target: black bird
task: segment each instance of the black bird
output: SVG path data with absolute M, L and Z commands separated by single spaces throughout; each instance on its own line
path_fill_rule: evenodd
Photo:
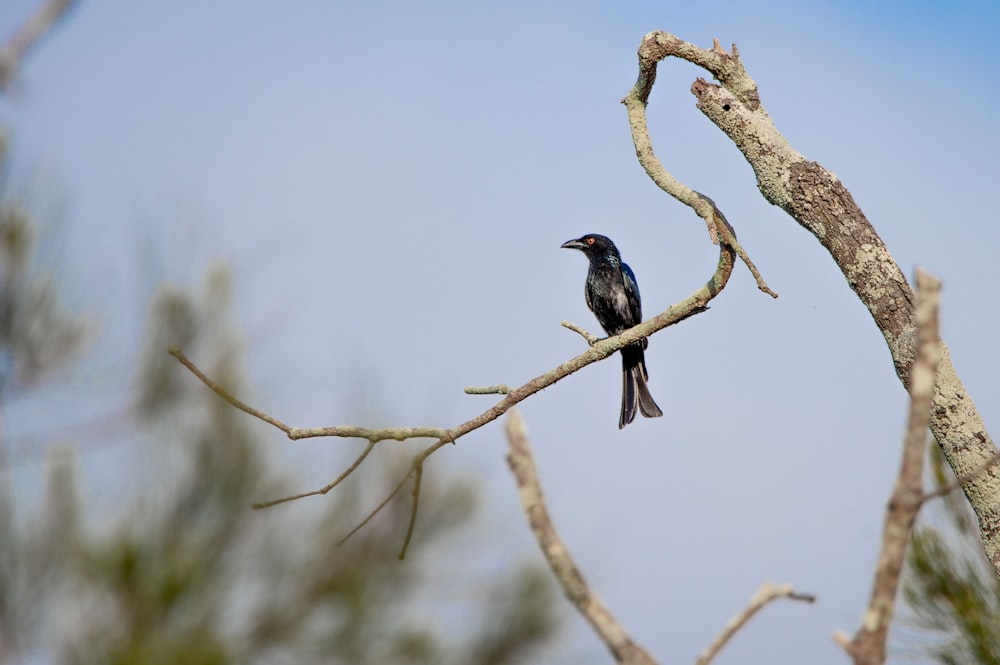
M 587 234 L 578 239 L 567 241 L 561 247 L 581 250 L 590 261 L 585 288 L 586 303 L 608 335 L 614 336 L 640 323 L 642 319 L 639 289 L 633 272 L 621 259 L 619 251 L 612 241 L 603 235 Z M 663 415 L 647 388 L 648 376 L 644 360 L 644 350 L 648 347 L 645 339 L 621 349 L 623 368 L 623 392 L 619 428 L 623 428 L 634 420 L 637 408 L 646 417 L 658 417 Z

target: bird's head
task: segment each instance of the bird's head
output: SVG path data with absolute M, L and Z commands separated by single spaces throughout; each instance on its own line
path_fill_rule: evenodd
M 618 249 L 608 237 L 597 234 L 587 234 L 577 239 L 571 240 L 566 242 L 561 245 L 562 248 L 578 249 L 589 257 L 610 255 L 620 259 L 620 255 Z

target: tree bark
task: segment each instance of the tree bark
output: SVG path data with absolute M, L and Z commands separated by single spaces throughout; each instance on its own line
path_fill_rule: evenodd
M 896 262 L 845 186 L 831 172 L 797 152 L 776 129 L 760 100 L 756 84 L 744 69 L 735 44 L 728 55 L 717 43 L 713 49 L 701 49 L 659 30 L 645 36 L 639 48 L 640 77 L 625 101 L 633 125 L 633 115 L 644 110 L 659 62 L 669 56 L 679 57 L 707 69 L 720 83 L 698 79 L 691 87 L 699 109 L 736 144 L 755 172 L 759 189 L 767 201 L 783 209 L 826 248 L 848 283 L 871 314 L 888 345 L 896 374 L 908 390 L 916 349 L 916 332 L 913 291 Z M 988 556 L 1000 577 L 1000 463 L 983 468 L 998 452 L 974 404 L 954 370 L 947 347 L 942 343 L 936 373 L 929 426 L 955 474 L 966 481 L 961 486 L 978 518 L 981 538 Z

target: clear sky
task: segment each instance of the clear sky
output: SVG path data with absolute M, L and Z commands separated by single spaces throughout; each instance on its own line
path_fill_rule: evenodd
M 1000 57 L 992 43 L 1000 18 L 996 3 L 810 2 L 195 2 L 168 3 L 84 2 L 23 67 L 15 93 L 0 101 L 0 121 L 11 130 L 19 167 L 34 172 L 65 195 L 61 250 L 69 260 L 61 279 L 65 298 L 101 321 L 95 356 L 75 379 L 110 398 L 124 395 L 142 339 L 145 295 L 160 278 L 194 282 L 212 260 L 230 264 L 235 274 L 252 403 L 295 425 L 455 425 L 488 407 L 492 398 L 465 396 L 463 386 L 524 382 L 584 350 L 582 339 L 558 325 L 563 318 L 599 331 L 583 300 L 584 258 L 558 245 L 589 231 L 612 236 L 639 278 L 646 317 L 687 296 L 711 275 L 716 256 L 699 219 L 655 188 L 636 163 L 621 99 L 636 79 L 636 48 L 645 33 L 660 28 L 703 46 L 736 42 L 768 112 L 797 150 L 838 173 L 907 273 L 920 264 L 944 280 L 943 331 L 958 371 L 989 425 L 1000 422 L 996 249 L 1000 244 L 996 207 Z M 652 390 L 666 417 L 617 430 L 621 368 L 617 358 L 587 368 L 523 404 L 553 516 L 594 588 L 639 640 L 664 662 L 690 662 L 764 580 L 787 582 L 820 598 L 815 606 L 786 603 L 768 608 L 717 662 L 843 663 L 829 635 L 857 627 L 867 596 L 885 502 L 898 464 L 906 401 L 880 334 L 819 243 L 758 194 L 752 172 L 734 146 L 695 109 L 688 87 L 703 71 L 672 61 L 662 67 L 649 107 L 654 146 L 668 170 L 718 203 L 779 299 L 761 295 L 742 266 L 709 312 L 653 336 L 647 356 Z M 505 462 L 502 429 L 497 422 L 433 456 L 426 473 L 445 468 L 477 475 L 494 529 L 467 546 L 500 564 L 533 548 Z M 340 471 L 336 452 L 358 442 L 317 440 L 292 445 L 275 433 L 276 455 L 301 468 L 303 489 L 323 485 Z M 565 662 L 606 663 L 606 654 L 575 616 L 565 637 Z M 82 459 L 93 498 L 116 494 L 107 459 L 111 451 Z M 0 34 L 7 35 L 35 4 L 34 0 L 4 0 Z M 441 560 L 441 575 L 464 562 Z

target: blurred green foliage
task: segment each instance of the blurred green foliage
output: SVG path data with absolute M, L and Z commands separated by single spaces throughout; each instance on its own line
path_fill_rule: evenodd
M 128 444 L 142 468 L 128 469 L 128 478 L 104 477 L 125 498 L 124 516 L 107 524 L 92 518 L 77 492 L 74 446 L 48 456 L 45 504 L 15 519 L 10 467 L 0 469 L 0 662 L 48 660 L 77 665 L 221 665 L 230 663 L 469 664 L 502 665 L 530 661 L 554 635 L 558 624 L 553 586 L 547 571 L 519 564 L 487 580 L 471 565 L 463 579 L 463 554 L 433 545 L 472 526 L 476 496 L 469 482 L 425 475 L 416 537 L 406 562 L 396 560 L 411 510 L 405 492 L 341 548 L 334 543 L 405 474 L 408 459 L 379 448 L 366 460 L 364 482 L 346 482 L 330 495 L 261 511 L 249 510 L 250 503 L 300 490 L 268 459 L 259 437 L 275 434 L 211 394 L 165 352 L 175 344 L 199 360 L 212 377 L 238 394 L 242 386 L 239 346 L 228 319 L 233 284 L 226 269 L 215 268 L 195 294 L 172 286 L 162 286 L 151 302 L 144 352 L 135 381 L 135 401 L 127 417 Z M 0 202 L 0 299 L 0 346 L 15 374 L 30 381 L 66 365 L 82 349 L 83 326 L 64 312 L 42 270 L 32 271 L 32 221 L 22 206 L 3 198 Z
M 925 506 L 920 522 L 911 537 L 902 589 L 906 610 L 902 620 L 920 631 L 921 650 L 941 665 L 1000 665 L 1000 583 L 986 557 L 973 513 L 961 491 L 955 490 Z M 938 446 L 930 445 L 930 468 L 936 488 L 946 487 L 955 479 Z
M 61 369 L 81 350 L 85 329 L 82 321 L 66 312 L 60 303 L 50 277 L 33 262 L 36 247 L 35 228 L 27 206 L 6 195 L 0 202 L 0 357 L 0 390 L 15 385 L 30 385 L 44 377 L 47 373 Z M 11 175 L 6 156 L 6 141 L 0 131 L 0 191 L 7 192 Z

